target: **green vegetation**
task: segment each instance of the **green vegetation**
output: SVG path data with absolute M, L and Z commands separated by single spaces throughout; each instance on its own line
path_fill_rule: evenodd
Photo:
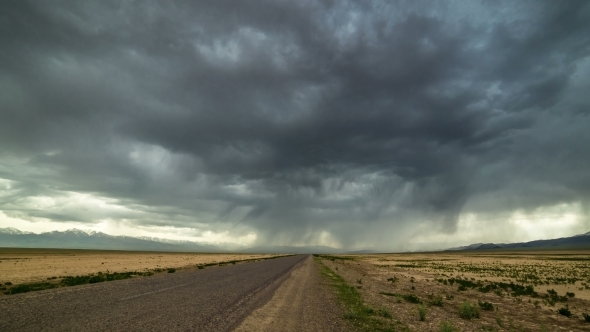
M 421 321 L 425 321 L 426 317 L 427 311 L 426 307 L 422 304 L 418 306 L 418 310 L 419 320 Z
M 440 326 L 439 332 L 458 332 L 460 331 L 459 328 L 455 327 L 452 323 L 447 321 L 443 321 Z
M 13 287 L 4 292 L 7 295 L 22 293 L 26 293 L 28 292 L 42 290 L 49 289 L 57 287 L 57 285 L 55 284 L 48 283 L 44 283 L 24 284 Z
M 561 315 L 568 317 L 568 318 L 571 317 L 572 314 L 567 305 L 565 306 L 567 307 L 563 307 L 558 310 L 558 313 Z
M 314 254 L 313 256 L 318 258 L 323 259 L 329 260 L 335 262 L 333 261 L 340 260 L 355 260 L 355 258 L 350 256 L 340 256 L 326 255 L 322 255 Z
M 429 301 L 430 305 L 442 307 L 443 305 L 443 299 L 441 295 L 437 295 L 435 296 L 432 294 L 430 294 L 429 297 Z
M 406 301 L 412 303 L 421 304 L 422 302 L 416 295 L 412 294 L 408 294 L 406 295 L 393 293 L 387 292 L 380 292 L 379 294 L 385 295 L 388 296 L 393 296 L 402 298 Z
M 392 316 L 389 310 L 383 307 L 377 311 L 377 314 L 382 317 L 388 318 L 392 318 Z
M 469 302 L 463 302 L 459 307 L 459 316 L 462 318 L 466 319 L 479 318 L 480 316 L 480 311 L 479 307 L 474 305 Z
M 478 304 L 479 306 L 482 310 L 493 311 L 494 309 L 494 307 L 492 303 L 485 301 L 487 302 L 482 302 L 478 300 Z
M 153 273 L 147 272 L 138 272 L 135 271 L 131 272 L 124 272 L 104 273 L 100 272 L 96 274 L 87 275 L 85 276 L 69 276 L 63 277 L 61 281 L 61 285 L 66 286 L 72 286 L 86 284 L 98 283 L 102 282 L 120 280 L 132 278 L 134 276 L 146 276 L 153 275 Z
M 331 260 L 332 256 L 322 255 L 314 255 L 320 266 L 321 274 L 330 282 L 331 286 L 335 288 L 338 299 L 347 309 L 345 316 L 355 327 L 358 331 L 380 331 L 384 332 L 393 331 L 407 331 L 409 328 L 398 321 L 394 321 L 391 317 L 391 313 L 387 309 L 383 308 L 376 311 L 365 305 L 360 294 L 355 287 L 350 286 L 344 279 L 321 262 L 321 258 Z

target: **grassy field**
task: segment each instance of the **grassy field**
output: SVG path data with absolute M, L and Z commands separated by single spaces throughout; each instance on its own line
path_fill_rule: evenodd
M 320 255 L 316 257 L 326 269 L 336 276 L 357 293 L 364 312 L 369 314 L 357 319 L 362 319 L 366 330 L 457 331 L 590 331 L 590 250 L 571 250 L 480 251 L 398 254 L 356 255 Z M 378 317 L 377 312 L 391 312 L 391 317 Z M 379 322 L 372 326 L 365 322 Z
M 216 254 L 118 251 L 97 250 L 42 249 L 0 248 L 0 296 L 59 287 L 118 280 L 143 276 L 150 276 L 156 273 L 172 273 L 182 269 L 201 269 L 215 265 L 219 266 L 245 261 L 253 261 L 281 256 L 279 255 L 242 254 Z

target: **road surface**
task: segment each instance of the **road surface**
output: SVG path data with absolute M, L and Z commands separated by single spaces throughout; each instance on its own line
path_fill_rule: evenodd
M 182 270 L 173 274 L 166 273 L 148 277 L 70 287 L 0 297 L 0 331 L 189 331 L 229 331 L 234 329 L 254 310 L 262 306 L 272 297 L 274 292 L 296 267 L 300 267 L 308 256 L 300 255 L 288 257 L 200 270 Z

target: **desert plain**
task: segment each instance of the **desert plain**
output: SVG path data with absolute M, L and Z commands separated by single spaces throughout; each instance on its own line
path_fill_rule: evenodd
M 202 265 L 221 264 L 248 260 L 248 261 L 273 257 L 278 255 L 258 254 L 219 254 L 197 253 L 155 252 L 127 251 L 93 250 L 59 249 L 33 249 L 11 248 L 0 248 L 0 283 L 10 283 L 14 285 L 20 284 L 41 282 L 49 280 L 58 280 L 64 276 L 80 276 L 100 273 L 113 273 L 163 271 L 171 268 L 178 269 Z
M 346 315 L 360 330 L 431 331 L 590 331 L 590 249 L 573 249 L 569 250 L 525 250 L 513 251 L 499 250 L 363 255 L 317 255 L 316 261 L 325 266 L 325 274 L 329 277 L 333 274 L 342 277 L 361 297 L 364 305 L 350 310 Z
M 307 267 L 304 278 L 294 271 L 287 291 L 277 291 L 274 301 L 282 300 L 281 312 L 288 314 L 290 309 L 283 306 L 294 301 L 286 297 L 300 298 L 301 308 L 311 305 L 304 298 L 313 298 L 310 293 L 318 293 L 320 288 L 310 291 L 317 284 L 337 298 L 339 309 L 329 309 L 331 313 L 342 312 L 331 318 L 338 327 L 349 326 L 351 331 L 566 331 L 590 331 L 590 249 L 544 250 L 495 250 L 418 253 L 345 255 L 314 255 L 315 268 Z M 220 254 L 43 249 L 6 249 L 0 249 L 0 287 L 7 293 L 17 285 L 53 283 L 58 286 L 77 284 L 75 279 L 67 280 L 68 276 L 85 276 L 135 272 L 133 278 L 176 269 L 191 270 L 268 259 L 281 255 L 247 254 Z M 292 313 L 300 318 L 310 316 Z M 317 279 L 309 274 L 318 274 Z M 326 302 L 319 307 L 328 307 Z

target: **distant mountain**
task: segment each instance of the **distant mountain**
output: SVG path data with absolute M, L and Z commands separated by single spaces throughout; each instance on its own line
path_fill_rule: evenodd
M 218 247 L 187 241 L 179 241 L 175 242 L 170 240 L 162 241 L 138 238 L 126 236 L 113 236 L 100 232 L 88 231 L 84 231 L 77 229 L 73 229 L 65 231 L 54 231 L 37 234 L 29 232 L 23 232 L 14 228 L 0 228 L 0 247 L 43 248 L 86 249 L 130 250 L 149 251 L 176 251 L 199 252 L 219 252 L 224 250 Z
M 446 251 L 476 250 L 495 249 L 499 249 L 540 248 L 578 247 L 590 247 L 590 232 L 577 235 L 570 237 L 542 240 L 538 240 L 526 242 L 514 243 L 502 243 L 498 244 L 492 243 L 479 243 L 466 246 L 450 248 Z

